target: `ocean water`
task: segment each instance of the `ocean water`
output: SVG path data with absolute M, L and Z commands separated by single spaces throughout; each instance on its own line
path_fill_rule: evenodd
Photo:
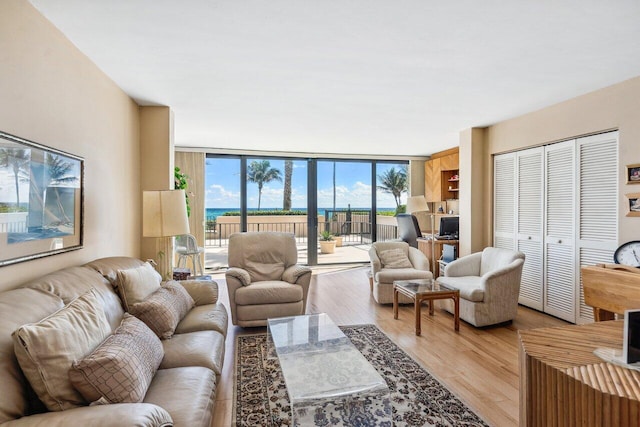
M 217 217 L 222 215 L 226 212 L 238 212 L 241 210 L 237 208 L 206 208 L 206 220 L 212 220 L 217 218 Z M 395 212 L 395 208 L 377 208 L 377 212 Z M 318 208 L 318 215 L 324 215 L 324 210 L 331 210 L 331 208 Z M 351 208 L 352 211 L 360 211 L 369 210 L 368 208 Z M 307 208 L 292 208 L 292 210 L 307 212 Z M 278 208 L 261 208 L 261 210 L 281 210 Z M 253 208 L 249 208 L 248 211 L 256 211 L 259 209 Z M 337 210 L 342 210 L 341 208 L 337 208 Z

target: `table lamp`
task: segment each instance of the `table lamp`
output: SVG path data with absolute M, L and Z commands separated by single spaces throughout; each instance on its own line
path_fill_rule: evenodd
M 158 191 L 143 191 L 143 237 L 156 237 L 157 267 L 158 271 L 165 280 L 171 279 L 174 265 L 174 254 L 173 237 L 190 233 L 186 207 L 185 190 L 162 190 Z

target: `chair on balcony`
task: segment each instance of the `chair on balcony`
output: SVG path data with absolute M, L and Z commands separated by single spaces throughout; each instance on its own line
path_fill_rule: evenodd
M 292 233 L 269 232 L 244 232 L 232 234 L 229 239 L 228 260 L 229 268 L 225 274 L 233 324 L 243 327 L 265 326 L 268 318 L 301 315 L 305 313 L 309 285 L 311 278 L 311 269 L 297 264 L 297 250 L 295 237 Z
M 200 255 L 205 252 L 204 248 L 197 245 L 196 239 L 193 235 L 187 234 L 176 237 L 176 253 L 179 256 L 177 264 L 178 268 L 182 267 L 186 268 L 187 264 L 187 259 L 191 259 L 194 271 L 194 276 L 201 276 L 205 274 Z

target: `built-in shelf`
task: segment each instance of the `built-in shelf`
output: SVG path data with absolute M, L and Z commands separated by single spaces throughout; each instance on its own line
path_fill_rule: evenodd
M 458 179 L 450 179 L 447 181 L 452 182 L 457 182 L 460 180 Z

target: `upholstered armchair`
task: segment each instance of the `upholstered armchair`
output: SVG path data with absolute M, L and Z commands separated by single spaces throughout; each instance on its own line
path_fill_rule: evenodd
M 373 243 L 369 251 L 373 284 L 372 290 L 375 301 L 381 304 L 388 304 L 393 303 L 393 282 L 397 280 L 424 279 L 432 279 L 433 275 L 429 270 L 429 261 L 423 253 L 405 242 L 386 241 Z M 413 302 L 409 298 L 399 295 L 399 303 L 409 303 Z
M 228 256 L 229 268 L 226 273 L 226 279 L 233 324 L 243 327 L 265 326 L 268 318 L 300 315 L 305 313 L 309 285 L 311 278 L 311 269 L 297 264 L 297 249 L 294 234 L 271 232 L 245 232 L 230 235 Z
M 438 277 L 439 282 L 453 288 L 460 290 L 460 317 L 467 322 L 477 327 L 491 325 L 512 320 L 516 318 L 522 270 L 525 259 L 525 255 L 521 252 L 501 248 L 487 247 L 483 251 L 462 257 L 446 265 L 444 276 Z M 446 301 L 441 301 L 441 305 L 449 312 L 453 312 L 453 304 Z

